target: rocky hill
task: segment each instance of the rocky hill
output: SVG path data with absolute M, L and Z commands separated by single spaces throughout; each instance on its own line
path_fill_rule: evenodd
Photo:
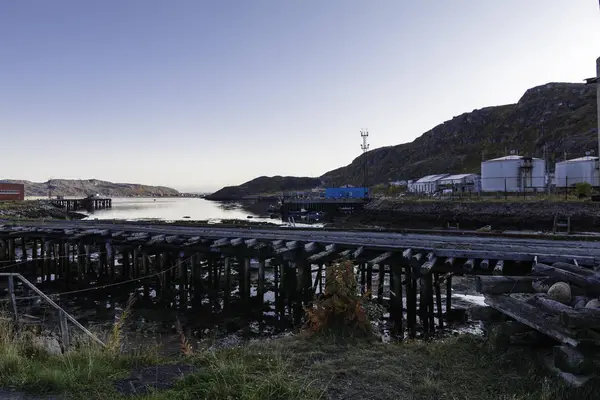
M 263 176 L 241 184 L 243 185 L 225 187 L 210 195 L 206 196 L 206 199 L 213 200 L 230 200 L 241 199 L 248 195 L 263 194 L 279 195 L 282 191 L 303 190 L 310 189 L 321 185 L 321 181 L 319 178 L 301 177 L 277 176 L 271 177 Z
M 0 180 L 0 182 L 15 183 L 21 183 L 25 185 L 25 196 L 48 196 L 49 189 L 51 189 L 52 196 L 60 195 L 65 196 L 75 196 L 84 197 L 91 194 L 112 197 L 126 197 L 143 196 L 152 197 L 171 196 L 180 194 L 177 190 L 167 187 L 125 183 L 115 183 L 93 179 L 87 180 L 77 180 L 53 179 L 46 182 L 34 182 L 23 180 Z
M 551 83 L 529 89 L 516 104 L 484 108 L 460 115 L 435 127 L 411 143 L 376 149 L 367 153 L 369 183 L 383 183 L 392 180 L 418 178 L 429 174 L 444 173 L 479 172 L 482 155 L 487 159 L 503 156 L 507 151 L 516 150 L 518 154 L 542 157 L 544 145 L 547 149 L 550 163 L 561 158 L 566 150 L 568 159 L 584 155 L 587 150 L 597 150 L 597 131 L 596 88 L 591 85 L 568 83 Z M 326 173 L 321 177 L 328 185 L 358 184 L 362 181 L 364 160 L 361 155 L 349 165 Z
M 369 184 L 385 183 L 394 180 L 419 178 L 428 174 L 445 173 L 479 172 L 482 155 L 487 159 L 503 156 L 510 150 L 516 150 L 518 154 L 542 157 L 545 145 L 551 166 L 567 152 L 567 158 L 583 156 L 587 150 L 597 150 L 596 86 L 576 83 L 550 83 L 527 90 L 516 104 L 487 107 L 460 115 L 435 127 L 412 142 L 371 150 L 367 154 Z M 362 184 L 364 160 L 362 154 L 348 165 L 326 173 L 320 177 L 323 185 L 337 186 L 347 184 L 358 185 Z M 276 179 L 267 183 L 264 176 L 260 186 L 246 188 L 243 193 L 254 194 L 264 186 L 272 190 L 281 190 Z M 227 191 L 232 193 L 240 187 L 228 187 Z M 314 179 L 315 187 L 320 179 Z

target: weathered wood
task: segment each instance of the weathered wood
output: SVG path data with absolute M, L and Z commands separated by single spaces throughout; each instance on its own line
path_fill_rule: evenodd
M 582 267 L 567 263 L 561 262 L 557 262 L 552 264 L 552 267 L 570 272 L 580 275 L 585 276 L 592 276 L 596 275 L 595 271 L 593 269 Z
M 428 274 L 432 273 L 435 267 L 437 260 L 436 256 L 427 261 L 420 267 L 420 273 L 424 275 L 424 274 Z
M 14 280 L 13 276 L 8 276 L 8 288 L 11 306 L 11 307 L 13 311 L 14 320 L 18 322 L 18 315 L 17 304 L 15 294 L 15 289 Z
M 552 277 L 558 278 L 563 281 L 576 285 L 586 290 L 591 294 L 600 295 L 600 274 L 589 275 L 585 276 L 562 269 L 553 267 L 542 263 L 533 266 L 533 273 L 537 275 L 546 275 Z
M 480 268 L 485 269 L 483 270 L 487 270 L 489 267 L 489 260 L 487 259 L 485 259 L 480 262 Z
M 470 319 L 476 321 L 501 321 L 506 318 L 501 312 L 489 306 L 473 306 L 467 310 L 467 314 Z
M 315 242 L 309 242 L 311 243 L 306 243 L 304 246 L 304 250 L 305 252 L 310 254 L 318 252 L 320 248 L 318 244 Z
M 530 301 L 535 305 L 536 305 L 547 313 L 555 314 L 558 318 L 563 311 L 569 312 L 573 311 L 573 308 L 569 306 L 549 298 L 544 295 L 535 295 Z
M 403 254 L 403 258 L 410 259 L 411 259 L 412 255 L 412 249 L 409 248 L 409 249 L 404 250 L 402 256 Z
M 393 257 L 394 253 L 392 252 L 388 252 L 381 254 L 368 262 L 368 264 L 373 265 L 377 265 L 383 262 L 384 261 L 388 260 Z
M 436 304 L 438 323 L 439 328 L 443 330 L 443 315 L 442 308 L 441 289 L 441 285 L 439 273 L 435 272 L 437 273 L 434 273 L 434 285 Z
M 337 249 L 335 245 L 328 245 L 324 251 L 309 256 L 307 260 L 310 262 L 314 262 L 327 258 L 331 256 L 337 252 Z
M 226 238 L 221 238 L 219 239 L 214 241 L 210 246 L 210 247 L 215 248 L 217 248 L 230 245 L 230 239 Z
M 397 335 L 403 335 L 403 311 L 402 278 L 402 267 L 399 265 L 390 265 L 390 272 L 392 288 L 390 295 L 391 297 L 391 311 L 394 324 L 394 330 Z
M 504 260 L 498 260 L 494 268 L 493 273 L 495 275 L 503 275 Z
M 452 274 L 447 274 L 445 279 L 446 285 L 446 317 L 448 321 L 451 312 L 452 294 Z
M 265 283 L 265 263 L 264 259 L 260 259 L 259 261 L 258 268 L 258 283 L 257 294 L 261 301 L 261 302 L 264 301 L 264 297 L 265 289 L 264 291 Z
M 455 260 L 455 258 L 453 257 L 448 257 L 447 259 L 446 257 L 445 263 L 446 265 L 451 266 L 454 264 Z
M 242 238 L 234 238 L 236 239 L 231 239 L 229 243 L 232 247 L 236 247 L 241 245 L 244 244 L 245 240 Z
M 532 282 L 540 279 L 540 277 L 524 276 L 505 276 L 483 275 L 478 275 L 476 278 L 476 289 L 479 293 L 488 294 L 515 293 L 534 293 L 535 291 L 532 286 Z
M 364 250 L 364 246 L 362 246 L 358 248 L 353 252 L 352 257 L 355 259 L 362 255 L 365 249 Z
M 579 345 L 580 341 L 572 337 L 564 331 L 560 329 L 553 324 L 546 320 L 544 316 L 537 307 L 523 302 L 504 294 L 496 295 L 485 295 L 485 303 L 518 321 L 535 329 L 563 343 L 575 347 Z
M 473 258 L 469 259 L 464 263 L 463 267 L 465 271 L 470 272 L 474 269 L 475 261 Z
M 553 350 L 554 364 L 557 368 L 565 372 L 579 375 L 590 374 L 595 374 L 600 371 L 600 356 L 597 352 L 587 353 L 583 353 L 569 346 L 563 346 L 555 346 Z
M 567 328 L 600 329 L 600 309 L 583 308 L 578 310 L 570 310 L 566 309 L 561 311 L 560 316 L 560 320 L 562 325 Z

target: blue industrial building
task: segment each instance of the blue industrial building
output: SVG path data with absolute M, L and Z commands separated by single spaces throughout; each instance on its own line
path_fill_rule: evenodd
M 340 199 L 355 198 L 359 199 L 368 197 L 368 188 L 350 187 L 346 188 L 325 188 L 325 198 L 330 199 Z

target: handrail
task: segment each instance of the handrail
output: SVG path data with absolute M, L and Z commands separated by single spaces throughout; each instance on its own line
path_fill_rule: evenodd
M 73 317 L 57 304 L 52 300 L 32 283 L 20 274 L 18 273 L 0 273 L 0 277 L 4 276 L 9 277 L 9 280 L 15 277 L 22 281 L 26 285 L 35 292 L 43 299 L 49 304 L 56 309 L 76 326 L 92 339 L 104 347 L 107 345 L 105 344 L 91 332 L 82 325 Z M 9 295 L 13 296 L 14 292 Z M 61 328 L 63 327 L 61 322 Z

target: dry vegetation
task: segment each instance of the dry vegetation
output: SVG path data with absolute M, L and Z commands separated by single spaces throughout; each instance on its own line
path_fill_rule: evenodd
M 550 375 L 537 363 L 534 350 L 529 348 L 491 346 L 485 339 L 466 335 L 433 342 L 412 341 L 387 344 L 379 343 L 370 335 L 362 297 L 355 295 L 356 282 L 343 263 L 328 271 L 332 278 L 327 295 L 316 301 L 309 313 L 307 330 L 302 334 L 275 340 L 252 342 L 244 346 L 226 349 L 193 351 L 178 323 L 182 354 L 178 357 L 162 358 L 154 347 L 144 343 L 144 350 L 139 352 L 123 352 L 121 329 L 129 309 L 106 338 L 108 347 L 102 348 L 84 339 L 78 340 L 73 349 L 63 355 L 51 355 L 36 345 L 33 334 L 16 328 L 8 318 L 0 319 L 0 388 L 27 392 L 33 396 L 51 393 L 61 398 L 116 399 L 125 397 L 114 383 L 142 367 L 189 365 L 195 369 L 169 388 L 162 388 L 127 398 L 146 399 L 369 399 L 482 399 L 514 400 L 595 399 L 596 384 L 580 390 L 570 389 L 558 379 Z M 158 373 L 151 381 L 159 381 L 164 378 Z

